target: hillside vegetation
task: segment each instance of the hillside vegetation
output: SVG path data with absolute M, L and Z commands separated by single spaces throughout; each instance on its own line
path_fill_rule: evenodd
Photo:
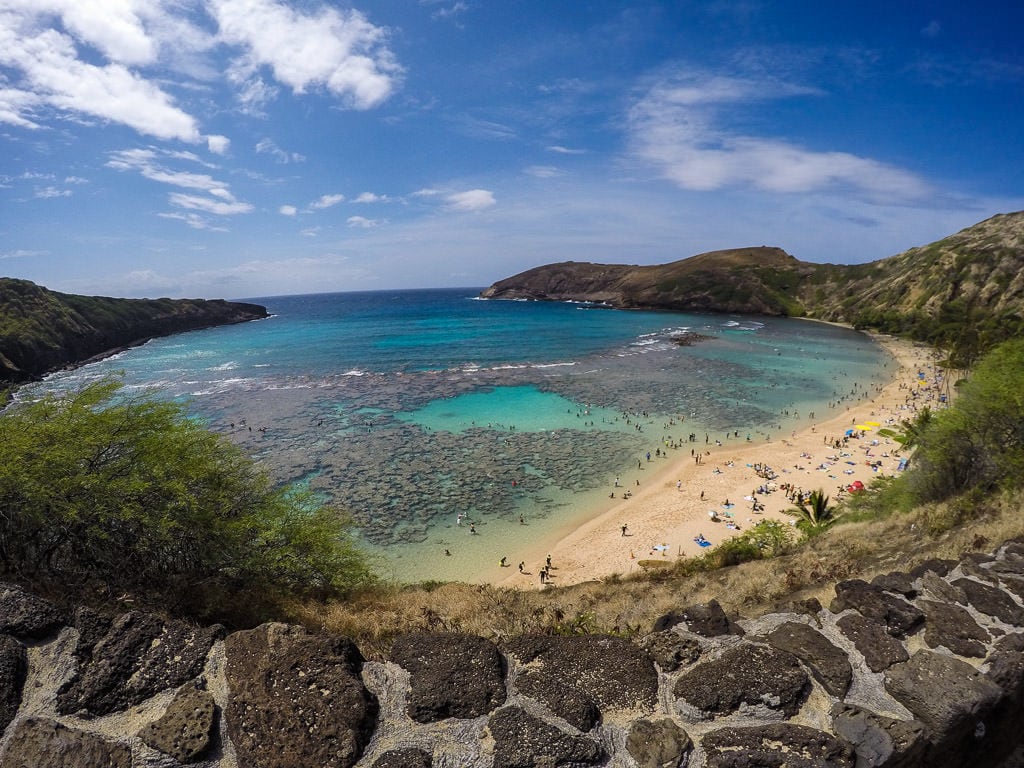
M 129 299 L 84 296 L 54 292 L 26 280 L 0 278 L 0 388 L 31 380 L 53 370 L 156 337 L 214 326 L 248 321 L 268 316 L 266 309 L 258 305 L 218 300 Z
M 996 216 L 939 241 L 885 259 L 861 265 L 839 265 L 802 262 L 778 248 L 758 247 L 716 251 L 657 266 L 607 265 L 567 262 L 538 267 L 495 283 L 482 293 L 483 297 L 602 302 L 615 307 L 734 312 L 816 318 L 905 335 L 947 349 L 959 366 L 967 367 L 979 353 L 1024 331 L 1024 211 Z
M 124 593 L 136 602 L 175 612 L 250 620 L 283 595 L 336 596 L 372 580 L 367 558 L 354 544 L 349 521 L 339 511 L 323 506 L 310 493 L 274 484 L 260 466 L 227 439 L 186 416 L 183 405 L 146 396 L 126 397 L 117 379 L 91 384 L 72 394 L 48 394 L 36 402 L 18 401 L 8 406 L 0 418 L 0 569 L 9 577 L 60 593 L 65 598 L 100 599 Z

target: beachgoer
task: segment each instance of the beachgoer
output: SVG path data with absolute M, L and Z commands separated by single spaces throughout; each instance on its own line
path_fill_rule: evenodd
M 546 558 L 546 568 L 550 569 L 552 564 L 552 558 L 550 554 L 548 554 Z
M 521 561 L 518 565 L 518 569 L 520 573 L 524 572 L 525 561 Z
M 621 533 L 622 537 L 627 535 L 628 524 L 623 524 L 621 527 Z
M 477 532 L 475 528 L 475 524 L 471 522 L 469 530 L 471 534 L 476 534 Z
M 499 562 L 500 567 L 507 567 L 508 565 L 506 556 L 503 556 L 500 560 L 500 564 Z

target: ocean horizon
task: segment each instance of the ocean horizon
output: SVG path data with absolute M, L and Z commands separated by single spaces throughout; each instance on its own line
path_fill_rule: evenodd
M 789 318 L 610 309 L 582 303 L 482 300 L 478 288 L 376 291 L 250 298 L 270 311 L 269 319 L 157 339 L 78 369 L 52 375 L 39 387 L 70 387 L 120 371 L 128 393 L 146 391 L 187 402 L 188 412 L 232 439 L 260 461 L 278 482 L 299 483 L 354 520 L 382 575 L 401 581 L 448 579 L 471 581 L 524 541 L 540 541 L 581 524 L 605 504 L 619 477 L 641 463 L 721 440 L 765 440 L 869 396 L 890 378 L 891 360 L 868 336 L 846 327 Z

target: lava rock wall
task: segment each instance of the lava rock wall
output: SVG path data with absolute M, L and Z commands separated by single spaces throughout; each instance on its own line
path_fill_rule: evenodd
M 650 633 L 634 640 L 602 635 L 519 637 L 499 642 L 467 635 L 412 633 L 397 638 L 386 661 L 367 661 L 350 639 L 275 623 L 228 635 L 220 626 L 196 627 L 135 611 L 109 618 L 83 608 L 69 615 L 13 584 L 0 587 L 0 768 L 173 768 L 184 765 L 211 768 L 502 768 L 612 766 L 625 768 L 838 767 L 936 768 L 1005 766 L 1024 741 L 1024 544 L 1010 543 L 993 554 L 970 554 L 958 561 L 932 560 L 906 572 L 838 583 L 829 607 L 812 600 L 750 620 L 727 616 L 716 602 L 684 607 L 659 619 Z

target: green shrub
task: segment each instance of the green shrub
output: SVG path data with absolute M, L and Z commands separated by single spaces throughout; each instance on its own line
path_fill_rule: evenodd
M 165 605 L 187 609 L 205 600 L 228 599 L 238 589 L 266 598 L 283 594 L 336 595 L 373 580 L 367 559 L 356 546 L 347 520 L 317 503 L 310 493 L 273 485 L 264 472 L 236 446 L 185 416 L 182 405 L 146 397 L 121 397 L 121 382 L 109 379 L 66 395 L 49 394 L 37 402 L 17 402 L 0 415 L 0 568 L 24 580 L 76 589 L 96 587 L 160 597 Z

